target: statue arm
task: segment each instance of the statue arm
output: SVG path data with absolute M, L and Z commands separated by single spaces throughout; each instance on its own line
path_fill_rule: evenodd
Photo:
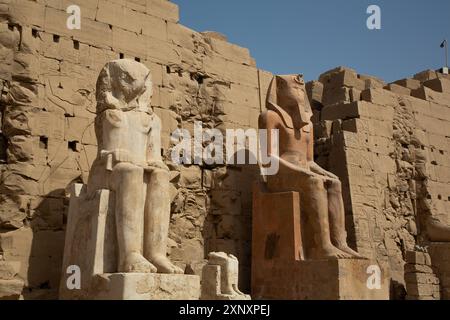
M 105 161 L 107 170 L 112 170 L 115 163 L 122 162 L 133 162 L 130 153 L 126 150 L 118 148 L 107 149 L 105 145 L 107 140 L 115 140 L 110 136 L 105 136 L 105 134 L 111 135 L 111 132 L 105 133 L 103 129 L 107 123 L 115 123 L 120 121 L 121 115 L 119 111 L 115 110 L 107 110 L 102 113 L 98 115 L 95 120 L 95 131 L 98 143 L 98 157 L 101 161 Z
M 164 163 L 161 154 L 161 121 L 158 116 L 154 113 L 154 123 L 148 137 L 148 144 L 147 163 L 149 167 L 158 168 L 166 170 L 170 170 L 168 168 Z
M 332 173 L 327 171 L 314 162 L 314 139 L 313 126 L 311 122 L 311 128 L 310 132 L 309 141 L 310 141 L 308 145 L 307 156 L 308 161 L 310 170 L 316 174 L 327 177 L 333 179 L 340 180 L 337 176 Z
M 309 164 L 310 170 L 315 173 L 322 176 L 325 176 L 332 179 L 339 180 L 339 178 L 335 175 L 333 173 L 329 172 L 322 168 L 316 163 L 313 161 L 312 160 Z

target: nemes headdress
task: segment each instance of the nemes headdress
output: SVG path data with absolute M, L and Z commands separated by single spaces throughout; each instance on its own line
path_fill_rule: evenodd
M 270 84 L 266 101 L 266 109 L 277 112 L 282 119 L 286 127 L 293 129 L 293 128 L 300 129 L 309 123 L 312 113 L 308 98 L 307 97 L 305 89 L 305 84 L 302 75 L 279 75 L 274 76 Z M 304 105 L 298 103 L 294 107 L 291 105 L 286 105 L 286 94 L 293 89 L 294 92 L 298 90 L 298 95 L 303 95 Z

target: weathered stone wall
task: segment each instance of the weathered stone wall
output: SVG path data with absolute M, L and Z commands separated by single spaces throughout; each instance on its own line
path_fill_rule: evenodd
M 211 166 L 203 165 L 177 166 L 170 163 L 171 133 L 175 128 L 187 128 L 193 136 L 194 121 L 202 121 L 204 128 L 256 128 L 259 113 L 263 108 L 271 74 L 257 69 L 247 49 L 228 43 L 224 37 L 212 32 L 199 33 L 178 24 L 178 6 L 166 0 L 0 0 L 0 129 L 0 294 L 15 298 L 20 294 L 26 298 L 55 298 L 61 271 L 66 209 L 68 204 L 67 187 L 74 182 L 86 182 L 90 166 L 96 155 L 96 142 L 93 127 L 95 104 L 95 83 L 98 73 L 107 61 L 120 58 L 136 59 L 149 67 L 153 73 L 154 89 L 153 107 L 163 122 L 163 154 L 172 172 L 171 258 L 182 267 L 189 265 L 198 274 L 208 251 L 225 251 L 239 257 L 241 289 L 248 292 L 250 280 L 251 183 L 259 177 L 255 166 Z M 339 175 L 343 183 L 349 241 L 362 254 L 389 264 L 393 278 L 393 297 L 404 297 L 404 273 L 405 255 L 424 239 L 421 230 L 421 216 L 430 214 L 449 224 L 450 192 L 450 80 L 441 74 L 430 71 L 387 85 L 381 80 L 361 75 L 350 69 L 338 68 L 322 74 L 318 80 L 307 85 L 315 109 L 316 159 L 318 163 Z M 70 30 L 65 26 L 69 14 L 64 10 L 71 4 L 80 5 L 82 14 L 81 30 Z
M 388 85 L 379 80 L 361 75 L 350 69 L 337 68 L 320 76 L 319 81 L 308 83 L 309 94 L 315 108 L 316 158 L 319 163 L 339 175 L 343 182 L 347 224 L 350 242 L 363 255 L 389 264 L 393 281 L 393 298 L 404 298 L 404 271 L 405 255 L 407 251 L 414 251 L 416 244 L 426 241 L 422 219 L 430 214 L 445 223 L 449 223 L 450 203 L 450 81 L 449 77 L 437 72 L 428 71 L 418 74 L 412 79 L 404 79 Z
M 170 163 L 171 132 L 177 128 L 186 128 L 193 134 L 193 121 L 202 121 L 204 128 L 255 128 L 270 75 L 257 69 L 247 49 L 228 43 L 224 37 L 213 32 L 199 33 L 178 24 L 178 6 L 165 0 L 0 0 L 0 70 L 1 108 L 0 163 L 1 172 L 0 195 L 0 259 L 6 263 L 21 262 L 18 277 L 25 280 L 25 287 L 22 293 L 25 298 L 55 298 L 60 276 L 67 204 L 67 187 L 74 182 L 86 182 L 90 166 L 97 152 L 93 121 L 95 116 L 95 83 L 102 66 L 112 59 L 129 58 L 142 62 L 152 71 L 154 86 L 153 107 L 162 120 L 163 153 L 172 172 L 171 259 L 184 268 L 188 263 L 197 274 L 208 251 L 227 251 L 240 259 L 242 289 L 247 291 L 249 286 L 251 218 L 251 182 L 257 178 L 257 170 L 249 166 L 176 166 Z M 81 7 L 81 30 L 69 30 L 66 26 L 67 17 L 66 8 L 73 3 Z M 265 88 L 260 91 L 260 82 Z

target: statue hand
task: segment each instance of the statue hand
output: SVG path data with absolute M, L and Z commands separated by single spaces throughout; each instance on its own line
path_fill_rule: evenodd
M 325 175 L 331 179 L 335 180 L 339 180 L 339 177 L 330 172 L 326 171 L 326 174 Z
M 122 149 L 115 149 L 114 151 L 110 151 L 102 150 L 101 153 L 101 158 L 104 159 L 108 159 L 106 158 L 110 155 L 112 155 L 114 164 L 115 163 L 118 162 L 132 162 L 132 158 L 130 153 L 126 150 Z
M 147 164 L 150 169 L 163 169 L 161 170 L 169 171 L 169 168 L 161 161 L 151 161 Z
M 317 164 L 315 162 L 311 161 L 309 164 L 311 171 L 319 175 L 324 176 L 330 179 L 335 180 L 339 180 L 339 178 L 335 175 L 333 173 L 329 172 L 322 168 Z

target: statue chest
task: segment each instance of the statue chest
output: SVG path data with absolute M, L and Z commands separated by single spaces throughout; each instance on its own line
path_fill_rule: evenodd
M 305 148 L 309 145 L 311 138 L 312 124 L 310 124 L 300 129 L 283 128 L 280 132 L 280 149 L 284 147 L 288 149 L 299 149 Z
M 119 131 L 123 132 L 126 131 L 132 134 L 143 134 L 147 135 L 150 131 L 152 127 L 153 120 L 153 116 L 146 113 L 145 112 L 131 111 L 124 112 L 119 110 L 106 110 L 104 117 L 104 128 L 107 131 Z

